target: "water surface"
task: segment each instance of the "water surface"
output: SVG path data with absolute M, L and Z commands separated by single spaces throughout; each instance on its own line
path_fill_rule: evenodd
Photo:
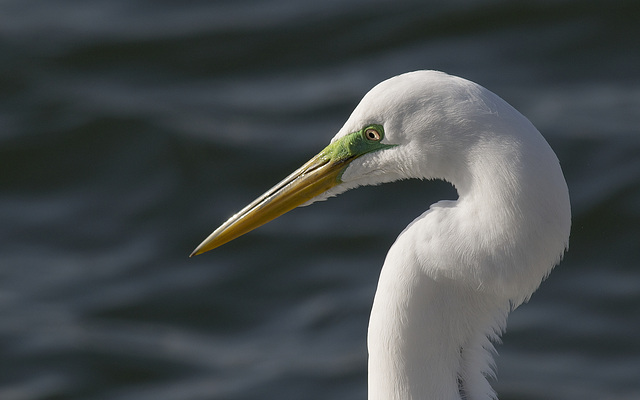
M 38 399 L 366 399 L 366 328 L 377 277 L 387 249 L 404 227 L 434 201 L 457 196 L 446 183 L 404 182 L 350 192 L 329 201 L 296 211 L 210 254 L 190 259 L 186 256 L 214 227 L 322 148 L 337 131 L 364 93 L 379 81 L 413 69 L 437 69 L 471 79 L 499 94 L 532 120 L 559 155 L 570 189 L 574 216 L 570 253 L 529 302 L 512 314 L 497 357 L 498 379 L 494 386 L 502 399 L 640 399 L 640 269 L 640 113 L 639 5 L 625 1 L 458 1 L 445 3 L 417 1 L 130 1 L 51 1 L 9 0 L 0 4 L 0 398 L 9 400 Z

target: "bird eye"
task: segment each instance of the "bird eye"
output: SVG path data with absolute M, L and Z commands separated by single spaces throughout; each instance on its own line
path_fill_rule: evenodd
M 381 139 L 381 135 L 378 130 L 377 130 L 374 128 L 367 128 L 365 131 L 365 136 L 368 140 L 375 141 L 380 141 Z

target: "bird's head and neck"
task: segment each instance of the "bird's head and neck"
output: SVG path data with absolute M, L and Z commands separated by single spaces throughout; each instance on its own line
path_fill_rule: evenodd
M 398 76 L 381 83 L 368 92 L 328 147 L 310 161 L 238 213 L 209 236 L 191 255 L 199 254 L 221 245 L 297 207 L 333 196 L 352 188 L 404 179 L 443 179 L 453 184 L 459 193 L 458 201 L 438 202 L 408 226 L 393 245 L 382 269 L 369 326 L 369 399 L 486 399 L 495 396 L 485 377 L 492 374 L 492 339 L 496 339 L 504 328 L 508 312 L 530 296 L 561 258 L 568 243 L 570 218 L 568 190 L 557 159 L 546 142 L 529 121 L 496 95 L 470 81 L 433 71 L 419 71 Z

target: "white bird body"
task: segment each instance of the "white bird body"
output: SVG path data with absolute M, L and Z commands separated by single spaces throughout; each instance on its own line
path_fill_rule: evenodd
M 368 163 L 376 164 L 376 176 L 400 178 L 442 179 L 454 184 L 459 194 L 458 201 L 440 201 L 411 223 L 391 247 L 381 272 L 370 320 L 368 336 L 369 360 L 369 399 L 460 399 L 462 392 L 466 399 L 487 399 L 495 396 L 485 377 L 491 374 L 493 348 L 488 338 L 495 340 L 505 327 L 507 313 L 531 295 L 560 259 L 569 240 L 570 212 L 568 191 L 556 156 L 534 126 L 512 107 L 489 91 L 469 81 L 434 72 L 416 72 L 383 82 L 367 94 L 337 137 L 372 118 L 385 121 L 385 140 L 405 148 L 401 163 L 384 152 L 367 154 L 347 168 L 342 179 L 348 185 L 367 176 Z M 370 115 L 370 110 L 381 109 L 372 103 L 389 102 L 384 109 L 392 111 L 392 115 Z
M 438 399 L 491 399 L 496 397 L 486 378 L 493 375 L 493 345 L 505 328 L 508 313 L 529 298 L 559 261 L 568 245 L 571 215 L 568 190 L 557 158 L 543 137 L 527 119 L 496 95 L 472 82 L 435 71 L 417 71 L 392 78 L 379 84 L 367 93 L 325 151 L 235 216 L 207 239 L 196 251 L 264 203 L 270 203 L 273 196 L 317 171 L 318 159 L 327 159 L 332 146 L 345 145 L 359 149 L 361 137 L 355 134 L 373 126 L 379 133 L 372 149 L 356 150 L 338 176 L 336 183 L 306 198 L 306 204 L 332 196 L 354 187 L 411 178 L 445 180 L 454 185 L 460 197 L 455 201 L 442 201 L 433 205 L 404 230 L 390 249 L 381 272 L 371 314 L 368 335 L 369 363 L 369 399 L 399 400 Z

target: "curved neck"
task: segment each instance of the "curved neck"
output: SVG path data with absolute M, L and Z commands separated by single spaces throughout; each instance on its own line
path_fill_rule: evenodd
M 491 372 L 493 347 L 488 339 L 498 337 L 505 324 L 509 305 L 490 295 L 472 290 L 456 281 L 443 278 L 436 281 L 415 268 L 416 263 L 407 253 L 398 250 L 405 247 L 402 234 L 390 251 L 381 274 L 370 319 L 368 335 L 369 361 L 368 369 L 369 400 L 446 399 L 489 399 L 495 396 L 486 378 Z
M 458 189 L 459 200 L 437 203 L 408 226 L 391 248 L 381 272 L 370 320 L 368 336 L 369 358 L 369 399 L 391 400 L 426 399 L 496 399 L 487 379 L 492 373 L 493 341 L 504 329 L 508 312 L 529 298 L 560 259 L 567 244 L 570 226 L 570 207 L 567 187 L 555 154 L 533 127 L 528 122 L 518 130 L 530 134 L 510 135 L 505 127 L 495 134 L 488 131 L 476 136 L 459 163 L 451 163 L 445 158 L 459 153 L 445 152 L 426 161 L 416 157 L 412 177 L 446 179 Z M 443 170 L 452 164 L 460 167 L 456 170 Z

